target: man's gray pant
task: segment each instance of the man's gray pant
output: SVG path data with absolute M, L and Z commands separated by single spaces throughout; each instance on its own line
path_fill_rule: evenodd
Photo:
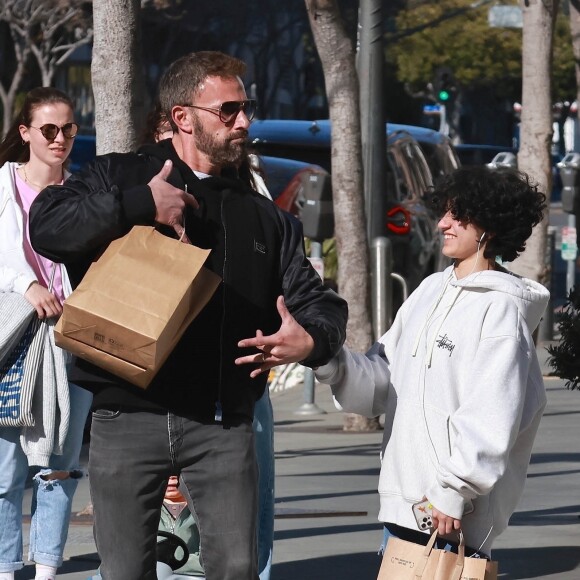
M 89 478 L 94 511 L 94 532 L 97 549 L 101 558 L 101 573 L 104 580 L 156 580 L 156 536 L 164 493 L 169 475 L 179 473 L 190 496 L 189 500 L 197 518 L 201 539 L 202 558 L 207 580 L 258 580 L 256 548 L 257 472 L 252 424 L 246 421 L 233 425 L 205 424 L 171 414 L 121 411 L 117 409 L 100 409 L 93 412 L 89 464 Z

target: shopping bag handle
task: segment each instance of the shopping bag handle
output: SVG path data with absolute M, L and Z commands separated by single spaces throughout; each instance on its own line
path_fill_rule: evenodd
M 460 580 L 464 568 L 465 552 L 465 547 L 464 536 L 462 530 L 458 530 L 459 536 L 459 544 L 456 564 L 453 572 L 449 580 Z M 437 528 L 435 529 L 425 547 L 421 561 L 418 564 L 415 575 L 416 578 L 422 578 L 429 556 L 431 553 L 435 544 L 438 534 Z

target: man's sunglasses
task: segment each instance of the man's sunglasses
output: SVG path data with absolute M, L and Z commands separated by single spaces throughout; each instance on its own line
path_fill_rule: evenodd
M 190 104 L 185 104 L 181 106 L 195 108 L 211 112 L 218 115 L 221 122 L 226 124 L 232 121 L 242 110 L 250 122 L 255 116 L 257 105 L 255 100 L 249 99 L 251 100 L 235 101 L 228 101 L 224 102 L 217 108 L 204 107 Z
M 75 137 L 78 131 L 78 125 L 73 122 L 65 124 L 61 127 L 51 123 L 43 125 L 40 127 L 29 126 L 29 128 L 33 128 L 40 131 L 45 139 L 49 141 L 53 141 L 57 137 L 58 133 L 62 130 L 63 136 L 68 139 L 71 139 Z

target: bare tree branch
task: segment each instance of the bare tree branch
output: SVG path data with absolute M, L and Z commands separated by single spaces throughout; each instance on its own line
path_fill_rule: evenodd
M 59 0 L 0 0 L 0 20 L 6 21 L 12 30 L 22 38 L 37 61 L 42 75 L 42 84 L 46 86 L 50 85 L 58 66 L 78 47 L 91 41 L 92 37 L 92 31 L 84 16 L 80 2 L 63 2 Z M 81 37 L 80 28 L 86 34 Z

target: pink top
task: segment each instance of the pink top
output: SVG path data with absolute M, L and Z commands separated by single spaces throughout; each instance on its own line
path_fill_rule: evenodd
M 46 288 L 48 288 L 53 266 L 53 262 L 37 254 L 32 248 L 29 234 L 28 221 L 30 206 L 39 193 L 30 187 L 20 176 L 15 170 L 17 193 L 16 197 L 23 212 L 23 225 L 25 233 L 24 246 L 24 251 L 26 259 L 36 275 L 39 283 Z M 61 269 L 57 263 L 53 283 L 53 293 L 59 300 L 61 304 L 64 302 L 64 294 L 62 280 Z

